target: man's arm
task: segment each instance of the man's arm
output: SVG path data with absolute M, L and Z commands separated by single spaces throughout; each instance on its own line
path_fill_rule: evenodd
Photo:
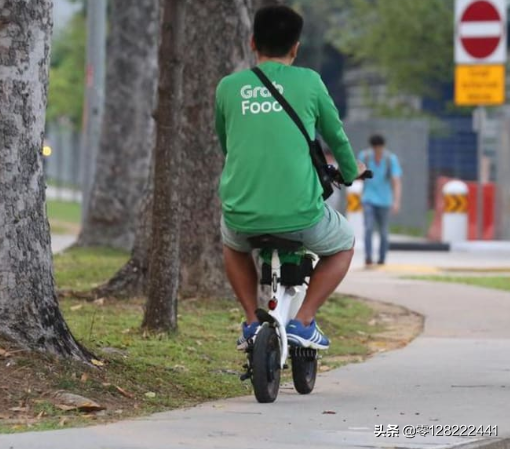
M 225 119 L 223 111 L 220 104 L 220 95 L 219 90 L 220 92 L 221 82 L 216 91 L 215 110 L 215 127 L 223 153 L 226 155 L 227 153 L 226 134 L 225 123 Z
M 318 113 L 317 128 L 329 146 L 335 158 L 339 165 L 339 168 L 345 181 L 349 183 L 353 182 L 358 176 L 358 165 L 349 141 L 344 131 L 342 122 L 340 120 L 338 111 L 325 85 L 319 77 L 318 104 Z
M 401 179 L 400 177 L 392 177 L 391 183 L 392 181 L 393 194 L 394 198 L 393 199 L 392 211 L 396 214 L 400 211 L 401 203 L 402 184 Z
M 395 155 L 392 155 L 391 160 L 391 180 L 393 192 L 393 201 L 392 210 L 395 214 L 399 212 L 401 207 L 402 187 L 402 180 L 401 182 L 402 171 L 398 159 Z

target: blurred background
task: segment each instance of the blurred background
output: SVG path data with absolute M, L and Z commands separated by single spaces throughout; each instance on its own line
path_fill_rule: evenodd
M 469 186 L 469 239 L 510 239 L 510 106 L 487 107 L 483 136 L 475 131 L 472 108 L 461 108 L 454 105 L 453 59 L 454 0 L 290 0 L 286 2 L 305 16 L 305 28 L 298 64 L 320 72 L 336 103 L 355 151 L 366 149 L 369 135 L 378 132 L 386 137 L 388 149 L 397 154 L 404 169 L 402 210 L 392 223 L 392 233 L 421 237 L 437 241 L 441 239 L 440 225 L 442 209 L 441 188 L 451 178 L 464 180 Z M 47 118 L 45 173 L 47 181 L 48 211 L 54 232 L 78 232 L 82 200 L 93 179 L 94 154 L 82 146 L 91 106 L 85 103 L 87 30 L 87 2 L 83 0 L 54 0 L 54 29 Z M 477 209 L 477 188 L 479 177 L 483 184 L 483 212 Z M 104 30 L 92 30 L 96 38 L 107 35 L 108 9 L 102 6 L 107 15 Z M 477 236 L 477 220 L 482 213 L 483 234 Z M 101 60 L 105 50 L 96 49 Z M 99 103 L 104 94 L 99 86 Z M 93 113 L 100 115 L 100 108 Z

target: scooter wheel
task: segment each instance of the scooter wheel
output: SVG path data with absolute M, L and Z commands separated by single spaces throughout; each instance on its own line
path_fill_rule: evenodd
M 280 383 L 280 376 L 281 372 L 280 365 L 280 345 L 279 338 L 274 327 L 266 323 L 258 330 L 253 349 L 252 360 L 252 382 L 256 399 L 261 403 L 271 403 L 275 401 L 278 395 Z
M 292 348 L 290 352 L 292 365 L 292 373 L 294 386 L 297 392 L 301 394 L 308 394 L 312 392 L 314 388 L 318 369 L 317 351 L 314 349 L 296 348 Z

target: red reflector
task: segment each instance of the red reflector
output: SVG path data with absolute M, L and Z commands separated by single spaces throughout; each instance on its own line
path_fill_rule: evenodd
M 268 308 L 271 310 L 275 310 L 277 306 L 278 301 L 274 299 L 270 299 L 272 300 L 269 300 L 268 304 Z

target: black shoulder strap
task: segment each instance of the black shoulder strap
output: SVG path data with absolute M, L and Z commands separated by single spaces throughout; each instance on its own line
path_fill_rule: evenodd
M 392 153 L 386 150 L 385 149 L 386 169 L 386 176 L 387 180 L 391 180 L 392 179 L 393 167 Z
M 254 72 L 264 85 L 278 102 L 289 116 L 294 122 L 304 136 L 310 148 L 312 147 L 313 143 L 303 123 L 295 111 L 292 107 L 259 67 L 255 67 L 251 69 Z

